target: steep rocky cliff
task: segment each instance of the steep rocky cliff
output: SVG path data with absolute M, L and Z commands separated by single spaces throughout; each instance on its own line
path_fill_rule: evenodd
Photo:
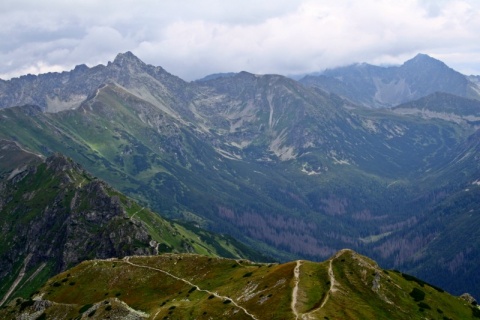
M 0 279 L 7 279 L 0 288 L 3 295 L 10 290 L 8 283 L 19 281 L 17 284 L 25 283 L 26 278 L 50 271 L 56 273 L 87 259 L 97 258 L 118 257 L 134 254 L 154 254 L 155 248 L 149 245 L 151 238 L 142 222 L 129 219 L 125 209 L 117 196 L 109 196 L 105 183 L 90 176 L 70 160 L 60 155 L 54 155 L 38 166 L 31 166 L 24 171 L 12 176 L 3 183 L 3 191 L 0 197 L 0 226 L 1 230 L 0 267 Z

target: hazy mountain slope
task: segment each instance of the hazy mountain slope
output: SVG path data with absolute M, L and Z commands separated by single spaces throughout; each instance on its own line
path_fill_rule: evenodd
M 389 185 L 401 176 L 425 171 L 438 161 L 446 161 L 445 152 L 457 139 L 455 129 L 434 123 L 408 120 L 385 113 L 358 113 L 342 108 L 344 101 L 310 91 L 283 77 L 240 74 L 239 78 L 222 79 L 201 90 L 210 90 L 218 104 L 195 99 L 197 123 L 195 127 L 185 126 L 161 110 L 115 85 L 104 86 L 78 109 L 54 113 L 41 113 L 33 107 L 9 108 L 2 111 L 2 134 L 11 139 L 16 139 L 39 152 L 59 151 L 73 157 L 89 170 L 131 195 L 172 216 L 192 218 L 211 226 L 215 230 L 255 239 L 293 253 L 324 257 L 342 246 L 357 246 L 365 235 L 378 234 L 383 227 L 396 229 L 412 217 L 403 214 L 402 206 L 392 211 L 395 199 L 404 199 L 408 194 L 404 183 Z M 358 220 L 366 219 L 372 223 L 359 229 Z M 427 160 L 435 151 L 441 158 Z M 202 128 L 217 128 L 214 134 Z M 282 159 L 287 153 L 292 159 Z M 242 146 L 241 138 L 249 144 Z M 305 234 L 302 239 L 294 234 Z M 228 110 L 215 109 L 228 106 Z
M 374 246 L 374 250 L 380 253 L 379 259 L 389 256 L 395 256 L 395 267 L 405 270 L 433 283 L 438 283 L 439 279 L 443 279 L 446 283 L 444 287 L 453 292 L 468 290 L 478 296 L 477 289 L 480 281 L 477 260 L 480 256 L 480 238 L 479 234 L 480 222 L 478 218 L 480 211 L 478 199 L 480 199 L 480 131 L 477 131 L 464 142 L 460 144 L 451 152 L 458 155 L 450 164 L 436 169 L 422 184 L 434 186 L 429 193 L 424 193 L 415 200 L 423 203 L 424 210 L 417 214 L 418 223 L 416 227 L 409 230 L 405 230 L 392 237 L 386 237 L 384 242 Z M 398 246 L 398 238 L 405 239 L 402 246 Z
M 203 90 L 208 90 L 204 97 L 193 101 L 197 112 L 209 128 L 215 128 L 215 143 L 219 145 L 223 144 L 224 152 L 240 159 L 271 163 L 292 160 L 309 168 L 301 169 L 312 174 L 325 174 L 327 170 L 334 170 L 342 165 L 358 168 L 369 173 L 383 176 L 411 174 L 415 170 L 428 170 L 428 162 L 424 160 L 433 152 L 441 153 L 455 144 L 462 136 L 462 129 L 442 123 L 423 121 L 413 118 L 398 117 L 389 112 L 374 112 L 357 108 L 341 98 L 315 90 L 307 90 L 290 79 L 274 75 L 253 75 L 244 72 L 231 77 L 202 81 Z M 435 158 L 437 162 L 447 161 L 448 156 Z
M 470 125 L 478 128 L 480 125 L 480 101 L 478 100 L 464 98 L 446 93 L 437 92 L 422 98 L 392 108 L 394 112 L 400 114 L 411 114 L 426 118 L 437 118 L 453 122 L 464 125 Z
M 383 270 L 373 261 L 350 250 L 343 250 L 328 260 L 320 263 L 300 260 L 283 264 L 258 264 L 243 260 L 231 260 L 192 255 L 166 255 L 155 257 L 129 257 L 122 259 L 98 260 L 85 262 L 49 280 L 31 300 L 17 302 L 0 312 L 4 314 L 39 316 L 45 318 L 82 316 L 94 319 L 122 319 L 128 317 L 138 319 L 178 318 L 286 319 L 418 319 L 433 318 L 454 319 L 475 319 L 480 310 L 467 302 L 412 277 L 397 272 Z
M 450 195 L 428 212 L 419 229 L 423 233 L 431 232 L 435 235 L 415 256 L 412 261 L 408 261 L 403 269 L 414 273 L 427 281 L 435 281 L 440 278 L 451 279 L 448 285 L 449 290 L 459 292 L 468 288 L 477 288 L 480 283 L 480 278 L 477 261 L 480 257 L 480 237 L 478 233 L 480 226 L 478 202 L 480 198 L 480 185 L 472 184 L 466 189 Z M 414 233 L 407 233 L 406 237 L 415 237 Z
M 372 102 L 372 97 L 376 97 L 377 87 L 373 79 L 378 77 L 382 78 L 386 77 L 386 71 L 384 68 L 363 63 L 361 64 L 337 68 L 330 70 L 326 70 L 323 74 L 315 75 L 308 75 L 298 81 L 308 87 L 318 88 L 338 95 L 344 97 L 357 104 L 367 106 L 375 106 Z
M 9 296 L 27 296 L 31 293 L 49 277 L 86 259 L 117 257 L 134 254 L 149 255 L 161 252 L 194 252 L 210 255 L 220 255 L 230 257 L 245 257 L 263 259 L 263 256 L 228 237 L 214 235 L 196 228 L 167 221 L 114 190 L 105 183 L 89 175 L 71 160 L 59 155 L 55 155 L 43 161 L 36 160 L 34 165 L 27 166 L 23 163 L 17 163 L 18 167 L 0 183 L 0 227 L 2 231 L 0 235 L 0 295 L 2 304 Z M 0 154 L 5 155 L 3 147 Z M 19 149 L 17 153 L 26 153 Z
M 30 152 L 23 149 L 19 144 L 12 141 L 6 140 L 0 140 L 0 179 L 8 177 L 12 174 L 15 174 L 14 171 L 20 171 L 26 169 L 29 164 L 33 164 L 41 162 L 41 156 Z
M 299 81 L 305 85 L 319 88 L 345 97 L 356 103 L 370 107 L 390 107 L 426 96 L 435 92 L 444 92 L 467 98 L 480 99 L 480 88 L 477 83 L 470 78 L 450 68 L 442 62 L 423 54 L 419 54 L 399 67 L 381 67 L 365 64 L 357 64 L 350 66 L 326 70 L 320 76 L 307 76 Z
M 36 150 L 59 150 L 75 158 L 89 169 L 94 170 L 95 174 L 113 183 L 131 194 L 148 199 L 154 207 L 165 209 L 170 215 L 197 214 L 202 214 L 203 219 L 209 219 L 217 230 L 233 230 L 233 234 L 239 234 L 238 226 L 229 226 L 229 222 L 224 215 L 232 208 L 243 208 L 244 212 L 255 215 L 261 214 L 260 219 L 278 220 L 276 229 L 282 225 L 287 235 L 301 230 L 305 224 L 301 222 L 302 217 L 292 218 L 299 224 L 289 225 L 281 214 L 271 215 L 271 211 L 289 212 L 289 208 L 284 208 L 274 200 L 263 194 L 263 187 L 267 186 L 273 190 L 286 188 L 290 182 L 270 168 L 262 165 L 240 161 L 234 161 L 221 157 L 211 146 L 201 141 L 186 128 L 179 130 L 173 119 L 157 113 L 165 118 L 164 123 L 171 126 L 173 131 L 171 135 L 165 126 L 151 127 L 140 120 L 137 107 L 145 105 L 145 101 L 129 100 L 129 108 L 122 107 L 122 101 L 116 94 L 116 87 L 105 87 L 98 92 L 93 109 L 87 106 L 83 109 L 55 114 L 38 113 L 34 118 L 28 114 L 32 108 L 12 108 L 4 110 L 6 117 L 2 127 L 9 137 L 22 140 Z M 273 243 L 275 237 L 282 239 L 273 228 L 273 235 L 258 233 Z M 34 140 L 24 137 L 25 132 L 23 128 L 33 129 Z M 155 109 L 146 113 L 153 120 L 156 116 Z M 297 244 L 284 242 L 293 248 Z M 51 128 L 44 130 L 36 130 L 40 127 Z M 186 211 L 182 204 L 188 206 Z M 241 229 L 251 227 L 247 225 Z M 184 139 L 181 135 L 187 135 Z

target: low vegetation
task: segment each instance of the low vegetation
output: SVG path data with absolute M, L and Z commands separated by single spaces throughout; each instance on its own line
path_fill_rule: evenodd
M 6 315 L 25 316 L 38 312 L 48 319 L 61 316 L 74 318 L 78 316 L 95 319 L 130 317 L 153 319 L 227 318 L 238 319 L 294 319 L 298 316 L 311 319 L 474 319 L 478 314 L 478 309 L 467 302 L 426 285 L 422 286 L 416 281 L 410 281 L 398 273 L 381 270 L 375 262 L 350 250 L 342 250 L 330 259 L 320 263 L 302 261 L 283 264 L 261 264 L 243 260 L 235 260 L 191 254 L 165 254 L 154 257 L 127 257 L 123 259 L 114 259 L 87 261 L 50 279 L 30 300 L 18 300 L 0 310 L 0 318 Z

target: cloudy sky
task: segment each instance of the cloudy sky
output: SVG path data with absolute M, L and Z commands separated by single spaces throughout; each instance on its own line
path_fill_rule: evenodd
M 34 74 L 72 69 L 75 65 L 84 63 L 90 66 L 111 62 L 117 53 L 131 51 L 146 63 L 164 67 L 168 71 L 189 81 L 213 73 L 245 70 L 254 73 L 298 74 L 319 71 L 329 68 L 359 62 L 378 64 L 399 64 L 419 53 L 425 53 L 441 60 L 462 73 L 480 75 L 480 0 L 474 0 L 290 0 L 113 0 L 0 0 L 0 78 L 5 79 L 29 73 Z

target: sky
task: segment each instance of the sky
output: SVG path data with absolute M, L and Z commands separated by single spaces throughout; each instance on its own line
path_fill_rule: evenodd
M 449 66 L 465 74 L 480 75 L 480 0 L 474 0 L 270 0 L 107 0 L 0 0 L 0 78 L 5 80 L 27 74 L 67 71 L 82 63 L 91 67 L 112 61 L 118 53 L 130 51 L 146 63 L 161 67 L 186 80 L 194 80 L 213 73 L 246 71 L 258 74 L 272 73 L 290 75 L 318 72 L 330 68 L 363 62 L 379 65 L 401 64 L 419 53 L 424 53 L 443 61 Z

